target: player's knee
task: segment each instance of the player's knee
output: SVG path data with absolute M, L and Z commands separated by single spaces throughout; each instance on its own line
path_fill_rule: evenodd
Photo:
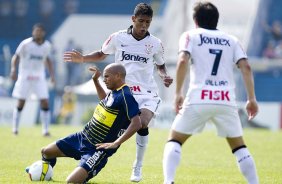
M 41 148 L 41 155 L 45 157 L 46 155 L 46 147 L 42 147 L 44 148 Z
M 141 119 L 142 129 L 143 129 L 147 128 L 150 121 L 150 120 L 143 118 Z
M 145 136 L 149 135 L 149 129 L 147 128 L 142 128 L 136 132 L 141 136 Z
M 75 183 L 69 175 L 66 179 L 66 183 L 68 184 L 71 183 Z
M 43 147 L 41 150 L 41 154 L 44 158 L 49 159 L 51 155 L 51 150 L 47 147 Z
M 67 184 L 71 183 L 75 183 L 69 175 L 66 180 L 66 182 Z

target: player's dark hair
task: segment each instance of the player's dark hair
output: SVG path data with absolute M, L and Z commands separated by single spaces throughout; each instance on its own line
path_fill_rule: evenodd
M 195 5 L 194 10 L 193 19 L 196 21 L 199 27 L 207 29 L 216 29 L 219 17 L 219 13 L 217 8 L 212 3 L 208 2 L 199 2 Z
M 150 5 L 149 5 L 145 3 L 140 3 L 138 4 L 137 4 L 134 10 L 134 16 L 145 15 L 151 17 L 153 17 L 153 11 Z
M 45 31 L 45 28 L 43 24 L 41 23 L 37 23 L 33 25 L 33 30 L 36 28 L 40 28 Z

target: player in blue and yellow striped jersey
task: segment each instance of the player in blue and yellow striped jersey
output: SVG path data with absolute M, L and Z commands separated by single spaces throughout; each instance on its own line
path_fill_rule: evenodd
M 50 144 L 42 149 L 42 156 L 43 160 L 47 161 L 54 167 L 57 157 L 70 157 L 80 161 L 78 166 L 67 178 L 67 183 L 83 183 L 94 177 L 106 165 L 108 158 L 114 153 L 115 153 L 119 146 L 141 128 L 141 123 L 139 115 L 140 111 L 137 103 L 132 95 L 129 87 L 125 84 L 125 80 L 126 73 L 125 69 L 121 64 L 113 63 L 106 67 L 103 74 L 104 82 L 107 88 L 111 90 L 107 95 L 100 84 L 98 79 L 102 73 L 95 67 L 90 67 L 90 71 L 94 73 L 92 77 L 96 88 L 98 96 L 101 100 L 94 111 L 93 116 L 81 132 L 76 133 Z

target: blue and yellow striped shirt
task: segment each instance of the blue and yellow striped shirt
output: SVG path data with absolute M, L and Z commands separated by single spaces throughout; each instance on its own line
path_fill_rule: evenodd
M 94 145 L 98 143 L 108 142 L 112 142 L 116 140 L 125 130 L 129 125 L 132 118 L 140 113 L 139 107 L 132 94 L 129 87 L 126 85 L 124 85 L 119 88 L 110 92 L 104 99 L 100 101 L 95 110 L 93 116 L 84 128 L 82 132 L 90 143 Z

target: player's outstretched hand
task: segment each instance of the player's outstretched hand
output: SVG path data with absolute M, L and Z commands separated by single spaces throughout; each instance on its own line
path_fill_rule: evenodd
M 246 104 L 246 108 L 248 115 L 248 120 L 251 120 L 257 115 L 258 111 L 258 106 L 256 100 L 248 100 Z
M 101 73 L 97 67 L 89 67 L 89 71 L 93 72 L 92 79 L 94 80 L 98 80 L 98 79 L 101 75 Z
M 166 87 L 168 87 L 172 84 L 173 80 L 170 76 L 164 76 L 163 78 L 163 82 Z
M 114 142 L 110 142 L 112 143 L 99 143 L 95 145 L 97 149 L 114 149 L 118 147 L 119 145 Z
M 76 62 L 80 63 L 83 62 L 83 56 L 79 51 L 73 50 L 72 51 L 68 51 L 64 53 L 64 61 L 67 62 Z

